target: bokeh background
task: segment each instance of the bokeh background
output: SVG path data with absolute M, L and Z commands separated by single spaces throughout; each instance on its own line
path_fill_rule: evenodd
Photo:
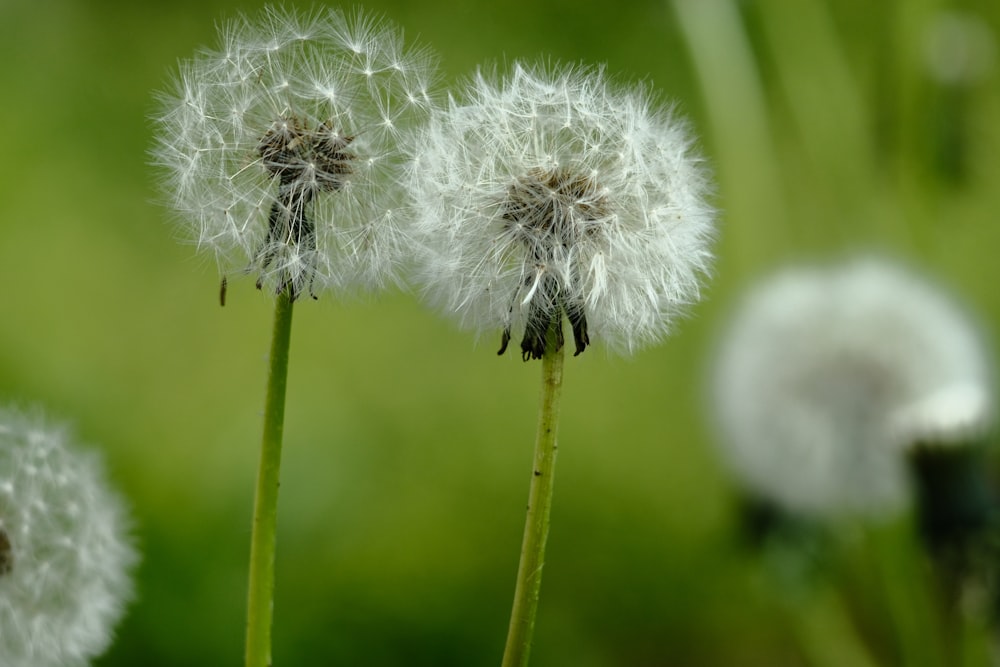
M 617 77 L 649 83 L 690 120 L 717 178 L 722 221 L 715 275 L 700 303 L 667 342 L 622 360 L 597 347 L 567 363 L 555 505 L 533 661 L 540 666 L 805 665 L 802 634 L 837 644 L 838 629 L 823 596 L 805 599 L 792 613 L 762 581 L 761 563 L 735 546 L 736 491 L 716 457 L 703 398 L 713 339 L 741 288 L 783 263 L 877 250 L 919 265 L 963 296 L 990 332 L 999 329 L 1000 188 L 1000 4 L 983 0 L 625 0 L 373 1 L 366 3 L 439 52 L 446 85 L 480 66 L 519 58 L 604 63 Z M 217 21 L 263 3 L 209 0 L 151 3 L 71 0 L 0 0 L 0 400 L 43 405 L 105 454 L 112 475 L 132 503 L 142 557 L 137 599 L 100 665 L 237 665 L 242 663 L 246 566 L 272 304 L 247 279 L 230 281 L 228 305 L 219 308 L 216 267 L 177 241 L 148 163 L 155 91 L 163 88 L 179 60 L 214 42 Z M 502 653 L 521 536 L 535 420 L 539 368 L 511 354 L 498 359 L 494 336 L 478 341 L 404 292 L 373 299 L 303 303 L 295 314 L 280 505 L 274 658 L 277 665 L 496 665 Z

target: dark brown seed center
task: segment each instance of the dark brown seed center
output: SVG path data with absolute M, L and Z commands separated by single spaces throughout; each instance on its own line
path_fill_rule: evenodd
M 565 168 L 550 170 L 536 169 L 517 179 L 509 186 L 502 207 L 502 216 L 507 230 L 514 234 L 530 251 L 535 262 L 542 266 L 554 260 L 558 249 L 571 248 L 582 240 L 598 233 L 601 225 L 611 214 L 610 202 L 593 178 Z M 565 313 L 572 325 L 577 355 L 584 351 L 590 342 L 584 306 L 566 295 L 573 291 L 551 272 L 538 277 L 530 276 L 526 285 L 537 281 L 536 294 L 529 305 L 525 332 L 521 344 L 523 360 L 540 359 L 550 343 L 560 348 L 563 343 L 561 320 Z M 499 355 L 504 353 L 510 340 L 510 327 L 503 332 Z M 550 326 L 555 327 L 554 343 L 546 336 Z
M 345 150 L 355 137 L 344 135 L 335 129 L 332 123 L 328 121 L 314 129 L 309 128 L 295 117 L 277 120 L 258 143 L 258 151 L 267 170 L 279 178 L 281 184 L 286 186 L 294 183 L 301 189 L 323 190 L 332 191 L 340 188 L 343 184 L 345 175 L 351 173 L 351 162 L 356 158 Z
M 563 168 L 551 170 L 535 169 L 510 184 L 503 206 L 502 216 L 511 229 L 516 230 L 535 252 L 541 251 L 546 245 L 557 244 L 568 246 L 577 242 L 585 236 L 596 233 L 600 222 L 610 216 L 610 205 L 606 196 L 592 177 Z
M 338 191 L 344 184 L 345 177 L 352 172 L 352 161 L 357 158 L 346 150 L 355 138 L 337 131 L 330 120 L 315 128 L 310 128 L 296 117 L 277 120 L 258 143 L 257 149 L 265 169 L 279 180 L 278 194 L 270 210 L 267 243 L 257 252 L 256 261 L 261 271 L 266 270 L 275 260 L 280 248 L 289 245 L 299 246 L 308 252 L 316 250 L 316 233 L 307 208 L 318 193 Z M 288 290 L 293 301 L 308 284 L 311 292 L 312 275 L 305 279 L 284 278 L 279 281 L 278 292 Z M 263 279 L 259 277 L 257 285 L 261 289 Z

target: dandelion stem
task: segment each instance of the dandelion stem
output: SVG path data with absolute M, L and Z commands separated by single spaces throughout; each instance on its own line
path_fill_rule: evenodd
M 938 667 L 955 663 L 948 655 L 943 641 L 940 612 L 928 577 L 927 565 L 916 543 L 912 516 L 907 516 L 900 520 L 871 527 L 867 533 L 882 589 L 881 593 L 895 636 L 899 664 L 909 667 Z
M 557 448 L 556 438 L 562 382 L 564 354 L 563 346 L 559 344 L 562 323 L 560 318 L 551 323 L 546 334 L 547 342 L 542 358 L 542 381 L 538 425 L 527 513 L 509 630 L 502 665 L 504 667 L 525 667 L 528 662 L 538 605 L 553 493 L 553 479 Z
M 246 667 L 271 667 L 271 633 L 273 609 L 274 570 L 278 490 L 288 364 L 293 305 L 290 286 L 277 295 L 276 302 L 261 451 L 256 487 L 249 570 L 246 663 Z

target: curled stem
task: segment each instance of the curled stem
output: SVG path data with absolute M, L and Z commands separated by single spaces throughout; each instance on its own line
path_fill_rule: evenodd
M 278 490 L 293 303 L 292 288 L 288 287 L 277 296 L 270 359 L 261 452 L 256 486 L 249 571 L 246 647 L 246 667 L 271 667 L 271 633 L 273 609 L 274 571 Z
M 502 665 L 506 667 L 525 667 L 528 663 L 539 599 L 546 543 L 549 529 L 553 490 L 553 479 L 557 448 L 556 439 L 563 371 L 564 348 L 556 343 L 561 337 L 561 317 L 549 324 L 547 333 L 548 343 L 542 357 L 542 383 L 538 425 L 527 513 L 509 630 Z

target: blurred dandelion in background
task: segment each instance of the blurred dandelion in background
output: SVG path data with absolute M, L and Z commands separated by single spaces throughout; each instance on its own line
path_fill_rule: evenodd
M 755 493 L 795 513 L 817 516 L 852 515 L 884 516 L 901 510 L 909 503 L 910 487 L 905 459 L 908 447 L 924 441 L 964 443 L 981 438 L 993 424 L 995 395 L 992 368 L 981 332 L 951 296 L 918 274 L 889 262 L 868 258 L 838 266 L 789 268 L 751 290 L 734 316 L 720 346 L 713 377 L 714 404 L 722 456 L 739 480 Z
M 927 70 L 937 82 L 947 85 L 968 85 L 980 82 L 988 76 L 996 65 L 997 47 L 995 34 L 983 17 L 973 12 L 953 10 L 943 10 L 934 15 L 925 31 L 923 49 L 924 60 Z
M 101 461 L 95 452 L 79 450 L 66 427 L 49 423 L 37 410 L 27 412 L 4 406 L 0 410 L 0 663 L 7 667 L 71 667 L 85 665 L 106 650 L 132 592 L 131 572 L 138 559 L 128 534 L 129 524 L 123 500 L 109 487 Z
M 743 526 L 764 558 L 765 569 L 797 619 L 807 592 L 825 591 L 842 631 L 838 635 L 855 657 L 835 664 L 908 664 L 925 656 L 929 664 L 952 664 L 952 655 L 987 651 L 986 627 L 994 615 L 997 507 L 987 456 L 996 414 L 993 364 L 983 332 L 956 298 L 923 274 L 884 259 L 868 257 L 828 266 L 801 266 L 781 271 L 749 291 L 723 335 L 711 379 L 721 456 L 743 489 Z M 797 621 L 800 645 L 822 665 L 831 651 L 826 636 Z M 838 593 L 817 585 L 820 571 L 834 575 Z M 836 607 L 845 594 L 849 613 Z M 874 600 L 881 612 L 870 611 Z

